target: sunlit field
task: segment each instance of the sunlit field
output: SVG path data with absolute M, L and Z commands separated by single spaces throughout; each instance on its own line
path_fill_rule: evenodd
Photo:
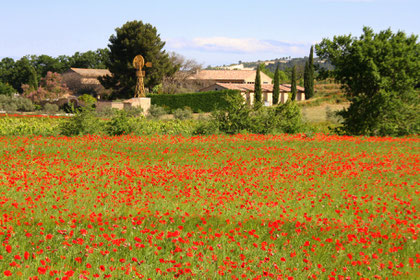
M 362 138 L 316 135 L 312 138 L 299 135 L 262 136 L 257 135 L 203 137 L 139 136 L 108 137 L 90 136 L 70 138 L 64 137 L 0 137 L 0 278 L 17 279 L 139 279 L 394 279 L 420 279 L 419 215 L 420 203 L 419 138 Z

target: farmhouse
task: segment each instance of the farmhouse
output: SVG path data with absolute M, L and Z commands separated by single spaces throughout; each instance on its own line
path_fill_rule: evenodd
M 206 91 L 231 90 L 238 90 L 244 98 L 248 104 L 252 105 L 254 102 L 254 84 L 247 84 L 225 83 L 216 83 L 212 85 L 201 89 L 200 91 Z M 273 106 L 273 84 L 261 84 L 262 92 L 262 100 L 265 106 Z M 281 84 L 280 87 L 279 103 L 284 103 L 286 102 L 291 91 L 291 84 Z M 299 101 L 305 100 L 305 95 L 303 87 L 297 86 L 297 91 L 296 100 Z
M 76 95 L 80 95 L 86 93 L 92 93 L 98 96 L 102 95 L 104 93 L 105 89 L 100 83 L 98 79 L 100 77 L 108 75 L 112 75 L 110 71 L 106 69 L 95 69 L 75 68 L 71 68 L 62 74 L 63 80 L 71 91 Z
M 199 70 L 193 75 L 187 78 L 190 80 L 211 81 L 217 83 L 222 83 L 245 84 L 254 84 L 256 75 L 256 70 Z M 264 73 L 260 72 L 261 76 L 261 85 L 268 85 L 272 83 L 272 79 Z

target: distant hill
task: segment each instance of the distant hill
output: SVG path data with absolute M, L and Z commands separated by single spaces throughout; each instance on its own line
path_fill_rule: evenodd
M 297 71 L 298 73 L 303 71 L 305 64 L 309 57 L 299 58 L 292 58 L 288 57 L 286 58 L 279 58 L 268 60 L 261 61 L 261 60 L 251 62 L 247 62 L 239 61 L 238 65 L 242 64 L 244 68 L 251 68 L 256 69 L 257 66 L 264 63 L 267 69 L 274 73 L 278 64 L 280 70 L 288 72 L 292 67 L 296 65 Z M 329 62 L 323 61 L 318 58 L 314 58 L 314 65 L 317 70 L 317 67 L 332 70 L 333 66 Z M 226 66 L 218 66 L 214 67 L 209 67 L 209 69 L 215 69 L 226 68 Z

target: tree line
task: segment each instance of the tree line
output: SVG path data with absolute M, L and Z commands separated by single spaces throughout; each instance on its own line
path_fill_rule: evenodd
M 0 91 L 3 87 L 5 91 L 8 84 L 9 91 L 23 93 L 22 85 L 27 84 L 37 89 L 37 87 L 42 78 L 46 76 L 48 72 L 58 73 L 62 73 L 72 67 L 79 68 L 89 68 L 106 69 L 109 59 L 109 50 L 105 48 L 103 49 L 97 49 L 96 51 L 78 52 L 75 53 L 71 56 L 61 55 L 57 57 L 52 57 L 48 55 L 28 55 L 16 60 L 8 57 L 4 58 L 0 61 Z

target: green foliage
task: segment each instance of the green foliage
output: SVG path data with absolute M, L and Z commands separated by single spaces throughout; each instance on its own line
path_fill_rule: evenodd
M 312 98 L 314 95 L 314 75 L 313 56 L 313 48 L 311 45 L 310 53 L 308 61 L 307 60 L 305 64 L 304 75 L 304 82 L 305 94 L 305 98 L 308 99 Z
M 417 36 L 412 35 L 408 38 L 402 30 L 393 35 L 390 29 L 375 34 L 371 28 L 364 27 L 363 32 L 359 39 L 350 35 L 342 36 L 336 36 L 333 40 L 323 39 L 321 43 L 316 46 L 317 53 L 320 58 L 329 60 L 335 66 L 334 70 L 323 72 L 322 76 L 329 76 L 342 83 L 347 93 L 347 97 L 351 103 L 349 108 L 341 113 L 345 122 L 343 128 L 346 133 L 358 135 L 398 135 L 416 133 L 418 125 L 411 124 L 413 119 L 408 117 L 418 115 L 418 98 L 413 98 L 413 88 L 420 83 L 420 45 L 417 41 Z
M 175 119 L 183 120 L 187 119 L 191 119 L 192 117 L 193 112 L 192 112 L 191 108 L 187 107 L 184 107 L 184 109 L 179 109 L 181 108 L 176 109 L 173 113 Z
M 288 77 L 286 73 L 283 71 L 279 70 L 279 82 L 280 84 L 285 83 L 288 81 Z
M 12 58 L 5 58 L 1 60 L 0 65 L 0 82 L 7 83 L 10 85 L 20 93 L 24 92 L 20 85 L 24 84 L 28 84 L 32 76 L 33 78 L 34 69 L 28 57 L 26 56 L 15 62 Z
M 109 62 L 109 50 L 107 49 L 98 49 L 95 51 L 88 51 L 83 53 L 77 52 L 71 57 L 70 56 L 69 61 L 70 67 L 81 68 L 102 69 L 106 69 L 107 62 L 108 64 Z
M 193 93 L 171 94 L 159 94 L 149 95 L 152 104 L 167 108 L 169 112 L 173 112 L 177 109 L 188 107 L 195 113 L 202 112 L 210 112 L 218 108 L 225 108 L 227 104 L 225 100 L 225 96 L 239 93 L 237 91 L 227 90 L 221 91 L 199 92 Z
M 279 100 L 280 88 L 280 75 L 279 68 L 277 65 L 276 70 L 274 76 L 273 93 L 273 103 L 274 105 L 278 104 Z
M 30 118 L 26 117 L 22 118 L 14 117 L 9 117 L 0 117 L 0 136 L 23 136 L 36 135 L 51 136 L 55 136 L 59 134 L 59 124 L 61 120 L 49 118 Z
M 29 77 L 28 82 L 29 87 L 33 90 L 37 90 L 38 88 L 38 77 L 36 72 L 34 68 L 32 66 L 30 69 L 30 73 Z
M 60 123 L 60 131 L 62 135 L 69 136 L 73 136 L 91 134 L 96 134 L 101 133 L 102 128 L 102 124 L 99 118 L 97 118 L 93 109 L 88 107 L 83 107 L 76 112 L 74 116 Z
M 253 109 L 245 102 L 240 94 L 236 94 L 234 95 L 227 95 L 225 98 L 227 106 L 222 110 L 217 110 L 212 113 L 213 119 L 217 123 L 219 131 L 229 134 L 235 134 L 240 132 L 245 131 L 250 129 L 251 125 L 250 115 Z
M 254 88 L 254 98 L 255 96 L 254 105 L 257 109 L 258 108 L 262 106 L 262 92 L 261 83 L 260 68 L 257 68 L 255 81 Z
M 106 126 L 106 130 L 107 134 L 113 136 L 118 135 L 129 134 L 133 132 L 135 127 L 134 128 L 133 119 L 129 117 L 127 113 L 123 110 L 118 110 L 112 118 L 107 124 Z
M 140 107 L 130 107 L 128 108 L 124 108 L 125 113 L 126 112 L 129 117 L 138 117 L 143 115 L 143 109 Z
M 288 100 L 285 104 L 279 105 L 276 109 L 276 113 L 279 117 L 278 121 L 277 126 L 279 130 L 285 133 L 298 133 L 304 128 L 300 109 L 296 102 Z
M 82 101 L 85 106 L 91 107 L 97 102 L 96 98 L 95 98 L 89 94 L 84 94 L 78 97 L 79 102 L 80 101 Z
M 43 108 L 45 112 L 50 114 L 57 113 L 59 110 L 59 106 L 57 104 L 53 104 L 48 103 L 44 104 Z
M 227 96 L 226 99 L 228 105 L 225 110 L 218 110 L 212 113 L 213 123 L 217 125 L 217 130 L 224 133 L 229 134 L 243 133 L 245 132 L 262 134 L 286 132 L 287 133 L 296 133 L 301 131 L 303 127 L 302 119 L 300 110 L 295 102 L 289 101 L 285 104 L 279 105 L 275 107 L 252 107 L 245 103 L 242 97 L 238 94 L 233 96 Z M 205 130 L 205 126 L 200 129 Z
M 381 91 L 370 98 L 366 98 L 359 96 L 352 98 L 352 102 L 350 107 L 338 114 L 344 118 L 342 131 L 349 134 L 356 134 L 378 136 L 400 136 L 420 133 L 420 100 L 418 92 L 413 90 L 403 93 Z
M 162 107 L 154 104 L 152 104 L 148 111 L 148 117 L 152 119 L 158 119 L 162 117 L 162 116 L 166 114 L 166 110 Z
M 310 73 L 307 85 L 308 89 L 307 88 L 308 92 L 307 97 L 309 99 L 313 97 L 314 95 L 314 79 L 315 75 L 314 70 L 313 51 L 313 46 L 311 46 L 309 58 L 308 64 L 309 62 L 309 67 Z M 306 96 L 306 87 L 305 89 L 305 98 Z
M 252 133 L 261 134 L 271 134 L 281 132 L 281 131 L 278 127 L 279 115 L 277 115 L 274 107 L 262 107 L 253 110 L 249 116 L 249 122 L 250 126 L 247 130 Z
M 193 135 L 214 135 L 219 133 L 219 130 L 218 123 L 213 120 L 201 120 L 195 128 L 193 132 Z
M 2 95 L 13 96 L 11 95 L 17 91 L 13 88 L 13 87 L 6 83 L 0 82 L 0 95 Z
M 135 56 L 141 54 L 144 58 L 146 62 L 152 62 L 152 68 L 145 68 L 146 75 L 144 79 L 145 87 L 151 89 L 155 86 L 161 83 L 164 76 L 171 76 L 178 68 L 172 64 L 167 53 L 163 49 L 165 43 L 161 40 L 156 28 L 149 24 L 145 24 L 141 21 L 131 21 L 126 23 L 120 28 L 116 28 L 116 34 L 111 36 L 109 46 L 110 50 L 109 57 L 109 61 L 105 64 L 112 74 L 112 76 L 107 76 L 101 79 L 101 81 L 105 88 L 110 88 L 114 89 L 113 98 L 125 98 L 132 97 L 134 93 L 136 84 L 136 69 L 132 66 L 132 62 Z
M 305 93 L 305 97 L 308 99 L 306 95 L 309 90 L 309 86 L 310 74 L 311 76 L 310 71 L 310 67 L 308 61 L 305 62 L 304 75 L 304 83 Z
M 275 75 L 270 69 L 268 69 L 264 63 L 262 63 L 256 68 L 258 69 L 262 72 L 268 76 L 273 79 Z
M 31 100 L 21 97 L 13 97 L 5 95 L 0 95 L 0 111 L 3 110 L 7 112 L 12 112 L 16 111 L 27 112 L 33 111 L 35 109 L 34 105 Z
M 164 135 L 162 134 L 169 135 L 192 135 L 198 124 L 198 122 L 194 120 L 162 120 L 144 119 L 141 121 L 136 123 L 134 134 L 139 135 L 157 135 L 155 134 Z
M 292 69 L 291 87 L 291 101 L 295 101 L 297 92 L 296 75 L 296 68 L 294 65 Z

